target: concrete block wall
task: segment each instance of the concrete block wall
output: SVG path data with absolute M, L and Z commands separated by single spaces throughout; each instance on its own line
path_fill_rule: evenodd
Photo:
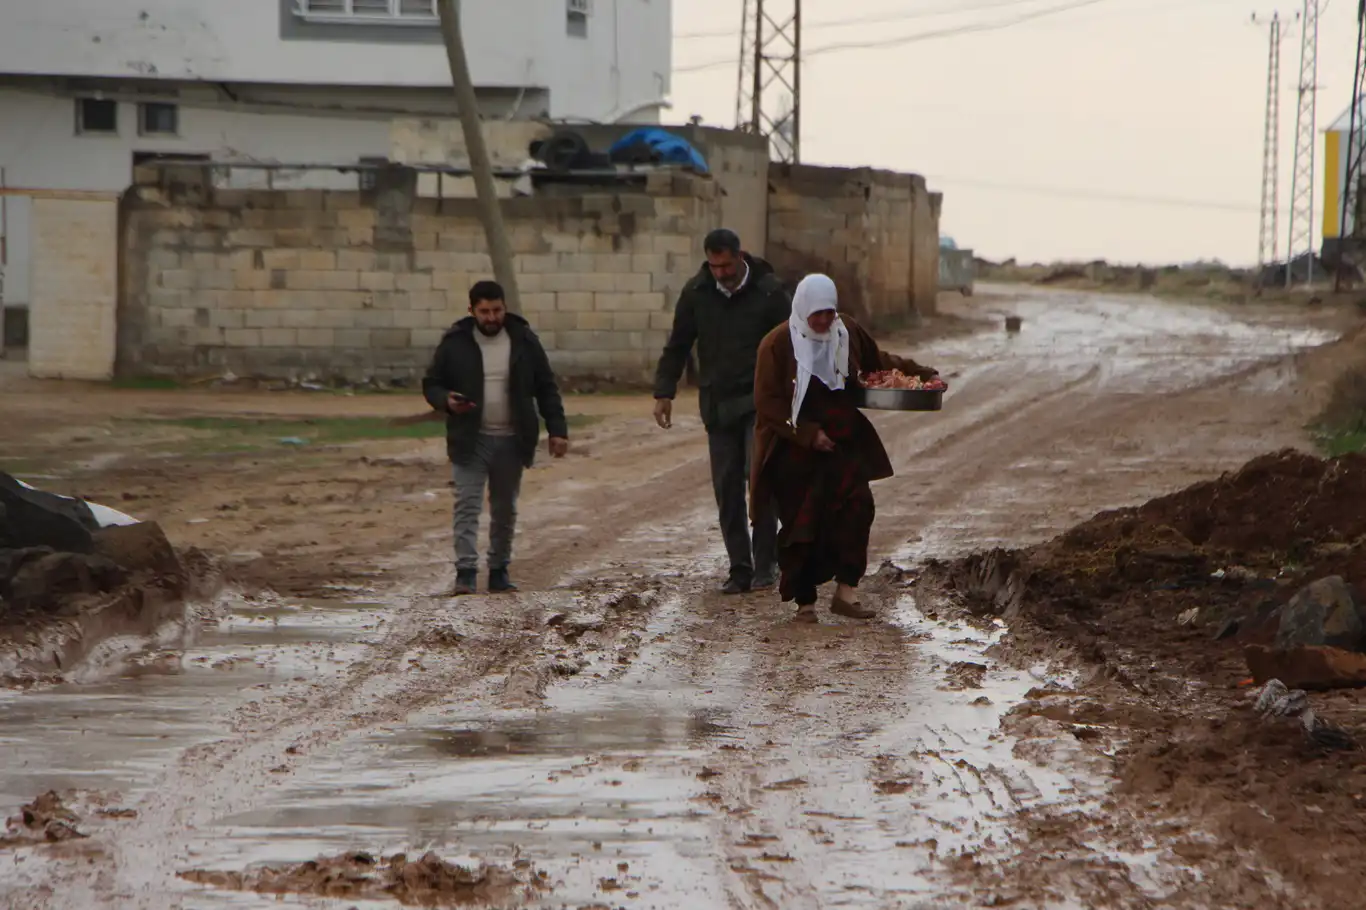
M 118 369 L 122 374 L 197 374 L 230 370 L 240 375 L 358 379 L 418 377 L 446 328 L 467 314 L 469 285 L 493 274 L 473 200 L 420 198 L 414 171 L 396 166 L 381 173 L 375 191 L 222 191 L 192 168 L 144 168 L 124 204 Z M 558 372 L 630 380 L 647 379 L 666 339 L 677 294 L 702 261 L 701 238 L 720 213 L 716 183 L 708 178 L 660 172 L 641 191 L 572 193 L 508 199 L 503 210 L 516 257 L 523 312 L 545 343 Z
M 29 207 L 30 262 L 32 266 L 28 368 L 31 375 L 40 378 L 98 380 L 111 380 L 114 371 L 118 280 L 118 199 L 111 194 L 104 198 L 33 198 Z
M 769 177 L 767 256 L 785 282 L 794 283 L 810 272 L 826 272 L 840 288 L 842 307 L 869 326 L 913 313 L 933 313 L 938 263 L 938 217 L 923 177 L 865 168 L 851 169 L 798 165 L 772 165 Z

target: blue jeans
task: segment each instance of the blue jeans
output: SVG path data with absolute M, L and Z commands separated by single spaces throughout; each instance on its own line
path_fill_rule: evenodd
M 458 571 L 476 571 L 478 567 L 478 527 L 487 484 L 490 510 L 489 546 L 487 557 L 489 570 L 506 569 L 510 563 L 516 520 L 516 509 L 523 469 L 523 463 L 516 436 L 493 436 L 482 434 L 477 439 L 474 455 L 467 461 L 453 464 L 455 496 L 453 524 L 456 567 Z

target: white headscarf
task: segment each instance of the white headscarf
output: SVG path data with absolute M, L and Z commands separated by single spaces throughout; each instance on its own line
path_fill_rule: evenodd
M 809 317 L 815 313 L 837 309 L 838 297 L 835 284 L 826 274 L 810 274 L 800 282 L 793 297 L 789 326 L 797 367 L 796 387 L 792 403 L 791 424 L 796 427 L 801 407 L 812 377 L 816 377 L 831 390 L 843 390 L 849 367 L 849 333 L 838 315 L 830 330 L 823 334 L 816 333 L 808 323 Z

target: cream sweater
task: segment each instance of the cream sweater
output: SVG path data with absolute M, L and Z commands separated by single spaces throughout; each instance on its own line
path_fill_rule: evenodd
M 511 342 L 507 330 L 500 331 L 496 336 L 487 336 L 476 327 L 474 334 L 482 353 L 484 373 L 484 398 L 481 425 L 481 432 L 489 435 L 506 436 L 515 434 L 512 417 L 509 389 Z

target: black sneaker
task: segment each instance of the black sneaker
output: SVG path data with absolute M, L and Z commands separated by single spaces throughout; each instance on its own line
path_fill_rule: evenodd
M 738 595 L 748 593 L 752 588 L 751 582 L 747 579 L 731 575 L 719 590 L 722 595 Z
M 477 570 L 458 570 L 452 596 L 458 597 L 472 595 L 476 593 L 477 578 Z
M 508 568 L 492 569 L 489 572 L 488 589 L 490 593 L 512 593 L 518 591 L 518 587 L 510 580 Z

